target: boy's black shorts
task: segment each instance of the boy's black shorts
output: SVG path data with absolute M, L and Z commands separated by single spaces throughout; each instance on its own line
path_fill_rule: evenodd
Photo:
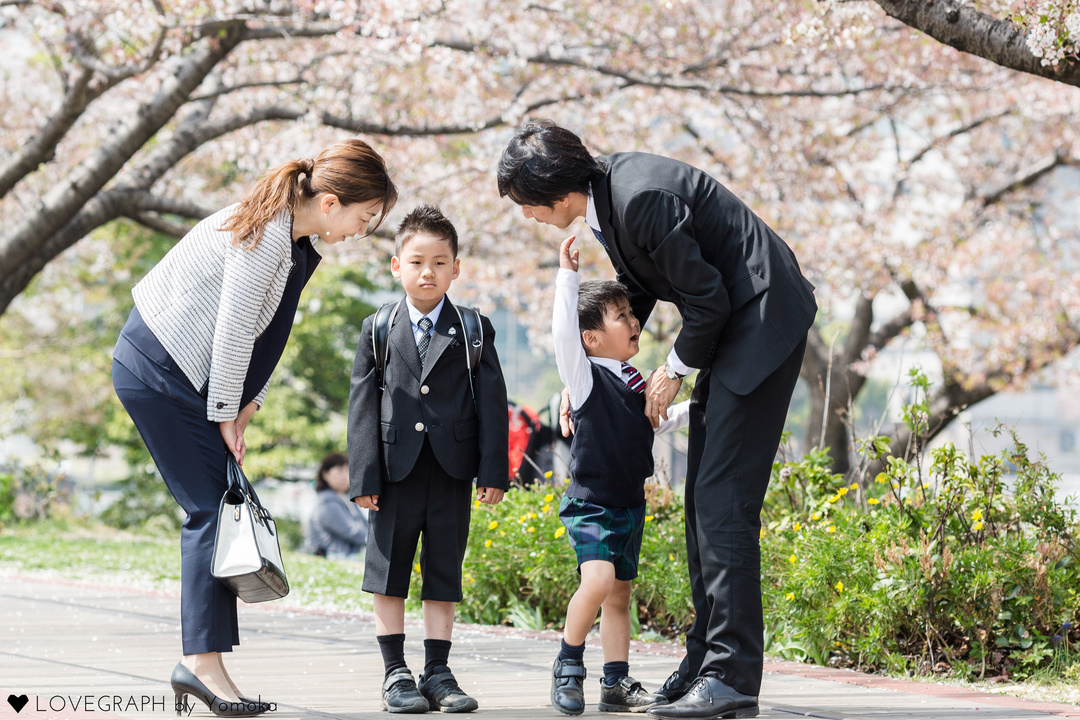
M 378 500 L 379 510 L 369 512 L 370 521 L 362 590 L 392 597 L 407 597 L 418 539 L 422 540 L 419 565 L 422 578 L 421 600 L 458 602 L 462 599 L 461 568 L 467 545 L 474 483 L 449 476 L 437 461 L 426 438 L 413 470 L 400 482 L 383 484 L 383 491 Z

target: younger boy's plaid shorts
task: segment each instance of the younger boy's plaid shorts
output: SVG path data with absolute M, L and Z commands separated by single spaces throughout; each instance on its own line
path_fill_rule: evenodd
M 645 505 L 629 508 L 607 507 L 579 499 L 564 496 L 561 502 L 559 514 L 566 529 L 571 546 L 575 551 L 579 569 L 581 564 L 590 560 L 600 560 L 614 563 L 616 579 L 626 581 L 636 579 L 644 527 Z

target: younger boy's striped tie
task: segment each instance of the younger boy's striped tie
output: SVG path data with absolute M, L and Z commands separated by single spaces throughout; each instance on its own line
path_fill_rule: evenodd
M 420 318 L 417 324 L 423 333 L 418 342 L 418 350 L 422 366 L 425 361 L 428 348 L 431 340 L 430 331 L 433 323 L 427 316 Z
M 646 383 L 639 372 L 630 363 L 622 362 L 622 371 L 626 378 L 627 383 L 631 390 L 640 393 L 644 391 Z

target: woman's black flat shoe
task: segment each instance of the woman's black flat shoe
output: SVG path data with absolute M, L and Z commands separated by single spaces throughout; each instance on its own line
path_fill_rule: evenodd
M 258 701 L 231 702 L 217 698 L 186 666 L 179 664 L 172 670 L 171 685 L 175 695 L 175 708 L 178 715 L 186 715 L 188 709 L 184 696 L 192 696 L 201 700 L 214 715 L 221 717 L 246 717 L 258 715 L 268 710 L 268 704 Z

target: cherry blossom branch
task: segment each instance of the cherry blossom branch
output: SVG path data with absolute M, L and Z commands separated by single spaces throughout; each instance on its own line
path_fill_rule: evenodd
M 872 0 L 890 16 L 960 51 L 981 57 L 1004 67 L 1063 83 L 1080 87 L 1080 63 L 1062 63 L 1057 67 L 1041 65 L 1042 61 L 1031 52 L 1026 43 L 1026 34 L 1015 26 L 1010 20 L 998 19 L 978 11 L 969 4 L 947 0 L 932 2 L 925 0 Z

